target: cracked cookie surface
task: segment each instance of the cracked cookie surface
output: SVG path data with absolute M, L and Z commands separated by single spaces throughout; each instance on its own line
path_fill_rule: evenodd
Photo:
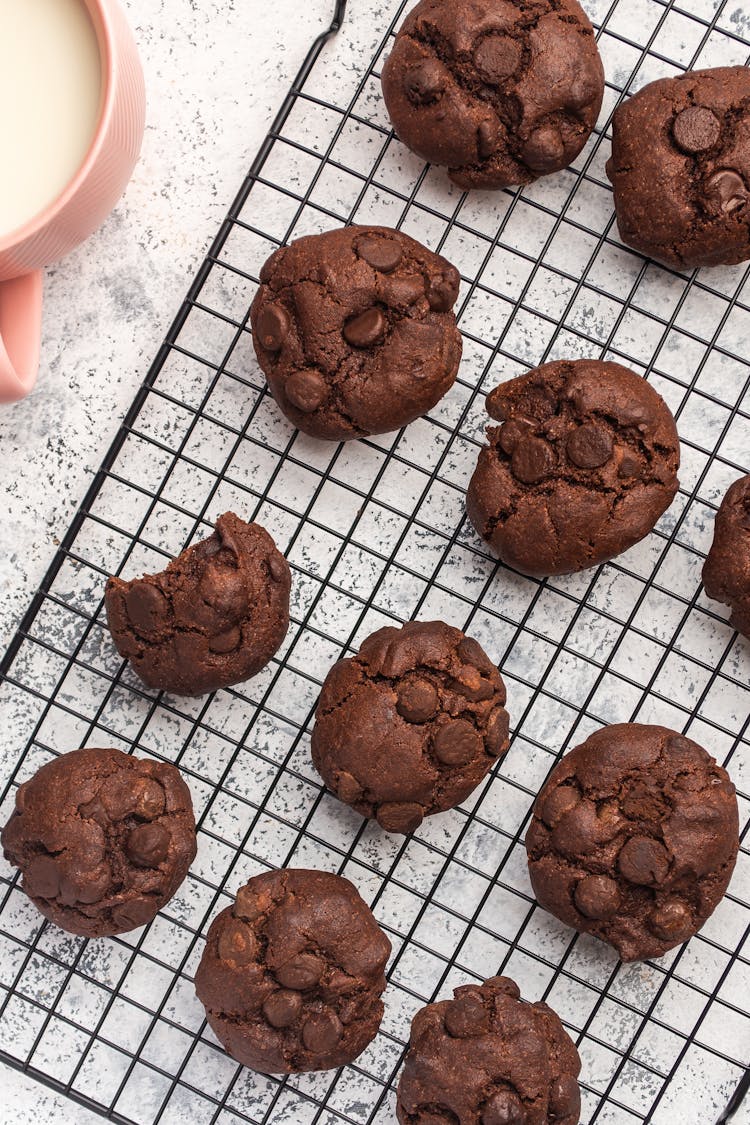
M 432 408 L 454 384 L 463 348 L 452 310 L 459 292 L 460 276 L 453 265 L 403 233 L 383 227 L 349 227 L 299 239 L 275 252 L 261 270 L 261 284 L 251 307 L 251 321 L 256 355 L 278 406 L 297 428 L 314 437 L 338 441 L 400 429 Z
M 252 1069 L 269 1074 L 322 1070 L 342 1066 L 357 1057 L 377 1034 L 384 1010 L 380 997 L 386 986 L 384 971 L 392 946 L 351 881 L 323 871 L 291 869 L 264 873 L 251 879 L 238 893 L 234 904 L 221 912 L 212 922 L 195 980 L 197 995 L 206 1009 L 208 1022 L 231 1057 Z
M 725 494 L 715 520 L 713 542 L 703 570 L 703 580 L 707 596 L 728 605 L 732 610 L 730 621 L 733 627 L 750 639 L 750 475 L 746 475 L 733 483 Z
M 430 1004 L 418 1011 L 412 1023 L 409 1048 L 397 1093 L 397 1117 L 401 1125 L 579 1125 L 581 1100 L 577 1079 L 581 1066 L 578 1052 L 555 1012 L 543 1003 L 522 1003 L 517 985 L 508 977 L 493 977 L 483 983 L 456 987 L 453 999 Z
M 386 831 L 408 833 L 417 828 L 425 816 L 452 808 L 467 798 L 509 746 L 505 685 L 497 669 L 476 641 L 443 622 L 411 622 L 400 628 L 384 627 L 366 639 L 355 656 L 337 662 L 326 677 L 318 704 L 311 742 L 313 764 L 337 797 L 367 817 L 375 817 Z
M 553 361 L 496 387 L 487 397 L 486 408 L 491 417 L 504 424 L 488 429 L 489 446 L 481 450 L 467 493 L 467 511 L 472 524 L 505 563 L 526 574 L 540 577 L 575 572 L 598 564 L 628 549 L 649 533 L 673 499 L 678 488 L 679 442 L 674 419 L 662 398 L 643 378 L 615 363 L 591 360 Z
M 613 188 L 618 227 L 623 241 L 640 252 L 675 268 L 686 268 L 737 263 L 750 259 L 750 70 L 737 66 L 689 72 L 678 77 L 658 80 L 644 87 L 616 110 L 613 119 L 612 155 L 606 166 Z
M 94 938 L 126 932 L 150 922 L 181 885 L 196 854 L 195 824 L 190 793 L 178 770 L 171 764 L 133 758 L 116 749 L 88 748 L 74 751 L 44 764 L 32 778 L 18 787 L 13 814 L 2 832 L 2 845 L 7 860 L 22 871 L 22 887 L 43 915 L 69 932 Z
M 162 572 L 126 582 L 113 576 L 107 583 L 105 599 L 110 632 L 121 656 L 127 659 L 147 686 L 183 695 L 199 695 L 242 682 L 262 670 L 280 646 L 288 629 L 291 576 L 288 564 L 267 531 L 258 524 L 248 524 L 231 512 L 218 517 L 214 534 L 184 551 Z
M 716 907 L 728 886 L 739 848 L 739 815 L 735 789 L 726 771 L 698 744 L 664 727 L 619 723 L 596 732 L 562 759 L 539 792 L 526 842 L 532 886 L 540 904 L 565 923 L 582 932 L 591 933 L 615 947 L 624 962 L 660 956 L 697 933 Z
M 448 168 L 450 178 L 462 188 L 498 188 L 524 184 L 568 166 L 582 150 L 595 124 L 602 103 L 604 76 L 592 26 L 576 0 L 423 0 L 408 14 L 382 71 L 383 94 L 393 126 L 402 142 L 425 160 Z

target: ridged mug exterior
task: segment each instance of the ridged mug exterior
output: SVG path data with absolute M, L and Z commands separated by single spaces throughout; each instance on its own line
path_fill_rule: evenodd
M 97 128 L 84 163 L 60 197 L 33 220 L 0 241 L 0 402 L 12 402 L 24 397 L 33 387 L 38 371 L 41 318 L 41 269 L 65 256 L 100 227 L 123 194 L 139 155 L 145 127 L 146 96 L 143 73 L 132 32 L 118 0 L 84 0 L 95 28 L 100 51 L 103 83 L 102 105 Z

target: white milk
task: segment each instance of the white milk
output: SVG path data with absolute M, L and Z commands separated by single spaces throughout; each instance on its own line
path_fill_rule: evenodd
M 0 239 L 32 219 L 60 196 L 82 165 L 93 140 L 99 115 L 102 79 L 100 56 L 95 32 L 83 0 L 0 0 Z

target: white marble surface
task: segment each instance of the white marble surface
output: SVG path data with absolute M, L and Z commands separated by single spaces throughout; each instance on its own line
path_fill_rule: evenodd
M 127 193 L 101 232 L 46 275 L 42 362 L 37 389 L 23 404 L 0 408 L 0 488 L 5 498 L 5 535 L 0 557 L 0 651 L 5 649 L 149 365 L 191 279 L 238 188 L 313 37 L 326 25 L 334 0 L 277 0 L 271 5 L 254 0 L 125 0 L 142 54 L 148 89 L 148 121 L 142 157 Z M 3 1066 L 3 1118 L 7 1125 L 27 1125 L 33 1116 L 47 1125 L 89 1125 L 100 1118 Z
M 127 193 L 102 230 L 46 276 L 42 363 L 37 390 L 22 404 L 0 408 L 0 489 L 4 497 L 4 544 L 0 554 L 0 651 L 4 651 L 161 341 L 199 264 L 240 184 L 312 39 L 329 20 L 335 0 L 273 0 L 124 0 L 142 53 L 148 88 L 148 121 L 142 157 Z

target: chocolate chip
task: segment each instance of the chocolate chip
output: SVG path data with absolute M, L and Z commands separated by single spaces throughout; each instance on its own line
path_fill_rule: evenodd
M 745 207 L 748 201 L 749 193 L 741 176 L 735 171 L 728 169 L 723 169 L 714 173 L 706 182 L 704 186 L 704 193 L 708 209 L 715 214 L 731 213 Z
M 533 428 L 533 424 L 524 420 L 516 419 L 511 419 L 501 426 L 499 433 L 499 444 L 503 451 L 510 455 L 512 454 L 520 440 L 527 434 L 530 428 Z
M 217 636 L 213 637 L 209 640 L 209 647 L 210 651 L 216 654 L 226 654 L 235 651 L 238 647 L 241 641 L 241 631 L 239 626 L 235 626 L 229 630 Z
M 446 79 L 446 71 L 440 62 L 434 59 L 427 58 L 420 61 L 408 69 L 403 79 L 405 94 L 411 102 L 417 105 L 424 105 L 437 101 L 444 91 Z
M 318 956 L 308 953 L 300 953 L 284 965 L 273 971 L 275 976 L 283 988 L 298 990 L 308 990 L 314 988 L 320 981 L 325 968 L 324 962 Z
M 687 905 L 683 901 L 672 899 L 664 902 L 653 912 L 649 920 L 650 927 L 655 934 L 667 941 L 686 940 L 693 934 L 693 923 L 691 913 Z
M 491 1094 L 481 1112 L 480 1121 L 482 1125 L 525 1125 L 526 1115 L 522 1102 L 516 1092 L 509 1087 L 502 1087 Z
M 231 919 L 221 931 L 218 942 L 218 955 L 224 961 L 229 961 L 239 966 L 246 966 L 255 960 L 257 952 L 257 941 L 251 928 L 242 921 Z
M 324 378 L 318 371 L 308 369 L 295 372 L 291 375 L 284 386 L 284 393 L 289 402 L 304 413 L 312 413 L 321 406 L 328 396 L 328 386 Z
M 667 877 L 670 863 L 669 855 L 663 844 L 652 838 L 644 836 L 634 836 L 625 843 L 618 856 L 618 866 L 621 873 L 629 882 L 638 885 L 658 885 Z
M 618 468 L 618 476 L 623 479 L 631 479 L 640 476 L 641 472 L 641 464 L 637 455 L 630 451 L 626 450 L 621 455 Z
M 346 324 L 343 330 L 343 335 L 346 341 L 353 347 L 365 349 L 375 346 L 383 341 L 387 327 L 387 322 L 384 314 L 381 309 L 374 307 L 353 318 Z
M 521 61 L 522 55 L 522 45 L 520 41 L 509 36 L 494 34 L 490 34 L 481 40 L 475 49 L 473 55 L 474 63 L 482 78 L 490 84 L 497 84 L 515 73 Z
M 257 324 L 257 332 L 261 346 L 268 351 L 275 352 L 280 351 L 289 332 L 291 322 L 288 312 L 282 306 L 272 304 L 266 306 L 260 314 Z
M 575 465 L 584 469 L 593 469 L 603 466 L 611 459 L 613 451 L 613 441 L 611 433 L 605 426 L 595 423 L 584 423 L 571 432 L 567 442 L 566 447 L 568 456 Z
M 485 981 L 485 986 L 490 986 L 493 990 L 509 996 L 514 999 L 519 999 L 521 994 L 518 985 L 511 978 L 503 976 L 494 976 Z
M 392 238 L 380 237 L 369 237 L 364 239 L 358 244 L 357 251 L 360 257 L 379 272 L 387 274 L 393 272 L 401 263 L 403 256 L 402 246 Z
M 266 1020 L 273 1028 L 282 1029 L 288 1027 L 295 1022 L 301 1012 L 303 1004 L 302 998 L 299 992 L 290 990 L 279 990 L 270 995 L 263 1003 L 262 1010 Z
M 239 621 L 247 614 L 249 607 L 249 593 L 242 573 L 236 568 L 215 563 L 208 563 L 200 581 L 198 591 L 202 600 L 224 618 L 235 622 Z
M 580 796 L 575 788 L 568 786 L 560 786 L 552 791 L 543 804 L 540 811 L 541 818 L 548 827 L 553 828 L 564 814 L 572 810 L 580 802 Z
M 433 718 L 437 712 L 438 704 L 438 694 L 436 689 L 430 681 L 422 679 L 414 679 L 401 685 L 398 692 L 397 711 L 406 720 L 413 723 L 423 723 Z
M 349 772 L 344 771 L 339 775 L 337 783 L 336 791 L 340 799 L 346 803 L 350 804 L 360 798 L 363 793 L 362 787 L 355 777 Z
M 335 1012 L 329 1009 L 324 1009 L 308 1018 L 302 1029 L 302 1039 L 305 1047 L 314 1054 L 322 1054 L 332 1050 L 340 1041 L 343 1035 L 343 1025 Z
M 470 637 L 464 637 L 461 641 L 458 647 L 458 654 L 462 661 L 473 664 L 482 671 L 487 672 L 492 672 L 496 667 L 476 640 Z
M 494 757 L 500 757 L 507 748 L 509 736 L 509 716 L 503 707 L 498 707 L 492 714 L 489 720 L 485 740 L 485 750 Z
M 603 875 L 591 875 L 582 879 L 577 885 L 574 893 L 575 903 L 579 911 L 588 918 L 597 919 L 605 919 L 613 916 L 619 908 L 621 896 L 617 885 L 615 881 Z
M 111 891 L 112 871 L 108 864 L 102 863 L 93 871 L 82 871 L 77 873 L 75 879 L 61 879 L 60 894 L 60 900 L 64 905 L 73 906 L 77 904 L 90 905 L 100 902 Z
M 448 722 L 439 728 L 433 743 L 435 756 L 444 764 L 452 766 L 463 766 L 482 753 L 483 747 L 481 737 L 471 723 L 463 719 L 456 719 Z
M 119 932 L 140 927 L 153 919 L 157 912 L 157 905 L 154 899 L 143 896 L 138 896 L 130 901 L 118 904 L 112 909 L 112 916 Z
M 268 566 L 270 574 L 273 580 L 277 582 L 283 582 L 289 575 L 289 568 L 285 558 L 279 552 L 273 551 L 268 559 Z
M 488 1017 L 479 992 L 475 991 L 461 996 L 448 1004 L 445 1010 L 444 1021 L 445 1029 L 452 1038 L 466 1038 L 479 1035 L 487 1029 Z
M 122 771 L 105 778 L 99 790 L 98 796 L 110 821 L 115 822 L 122 820 L 134 814 L 144 820 L 156 819 L 165 810 L 166 798 L 163 787 L 153 778 L 135 775 L 129 770 Z
M 495 686 L 488 678 L 484 677 L 478 669 L 472 665 L 464 665 L 457 672 L 450 685 L 453 691 L 472 702 L 479 702 L 491 698 L 495 693 Z
M 582 71 L 574 80 L 570 88 L 565 95 L 567 108 L 580 111 L 590 105 L 599 95 L 599 88 L 597 82 L 588 74 Z
M 515 446 L 511 461 L 511 470 L 515 478 L 525 484 L 534 484 L 539 482 L 547 476 L 554 466 L 554 454 L 550 445 L 541 438 L 527 436 Z
M 691 155 L 704 152 L 713 147 L 719 138 L 721 131 L 720 123 L 714 113 L 706 107 L 698 106 L 691 106 L 679 112 L 674 121 L 672 127 L 673 138 L 678 147 L 684 152 Z
M 139 580 L 132 585 L 125 595 L 125 605 L 129 620 L 134 629 L 143 636 L 150 636 L 160 631 L 169 613 L 169 602 L 162 592 L 154 585 L 146 581 Z
M 577 1079 L 572 1075 L 563 1075 L 552 1083 L 549 1093 L 549 1111 L 551 1115 L 550 1125 L 553 1125 L 559 1119 L 576 1123 L 580 1119 L 581 1099 L 580 1089 Z
M 539 127 L 532 133 L 522 146 L 520 154 L 523 161 L 531 170 L 540 173 L 552 172 L 558 169 L 564 159 L 564 145 L 559 130 L 550 123 Z
M 416 803 L 408 802 L 387 802 L 380 805 L 377 810 L 376 815 L 378 822 L 385 831 L 407 834 L 415 830 L 422 822 L 424 815 L 422 806 Z
M 479 125 L 477 132 L 477 143 L 479 155 L 485 159 L 493 154 L 499 146 L 502 133 L 502 129 L 499 120 L 495 117 L 485 118 Z
M 132 810 L 134 815 L 145 820 L 152 820 L 162 815 L 166 806 L 166 793 L 161 783 L 154 778 L 148 777 L 141 777 L 132 782 L 132 791 L 133 799 Z
M 137 825 L 129 834 L 125 844 L 125 850 L 128 856 L 135 864 L 145 867 L 157 867 L 167 857 L 171 837 L 167 828 L 160 823 L 145 823 Z
M 59 894 L 60 888 L 61 874 L 54 858 L 44 855 L 38 855 L 31 860 L 25 868 L 23 881 L 24 887 L 30 896 L 48 899 L 54 898 Z
M 427 297 L 431 310 L 439 312 L 447 312 L 452 309 L 458 296 L 460 285 L 460 274 L 454 266 L 447 266 L 442 273 L 430 276 L 427 292 Z
M 263 908 L 257 892 L 253 889 L 249 887 L 243 887 L 237 893 L 233 909 L 233 912 L 236 917 L 250 921 L 255 921 L 263 915 Z M 268 904 L 270 907 L 270 899 Z

